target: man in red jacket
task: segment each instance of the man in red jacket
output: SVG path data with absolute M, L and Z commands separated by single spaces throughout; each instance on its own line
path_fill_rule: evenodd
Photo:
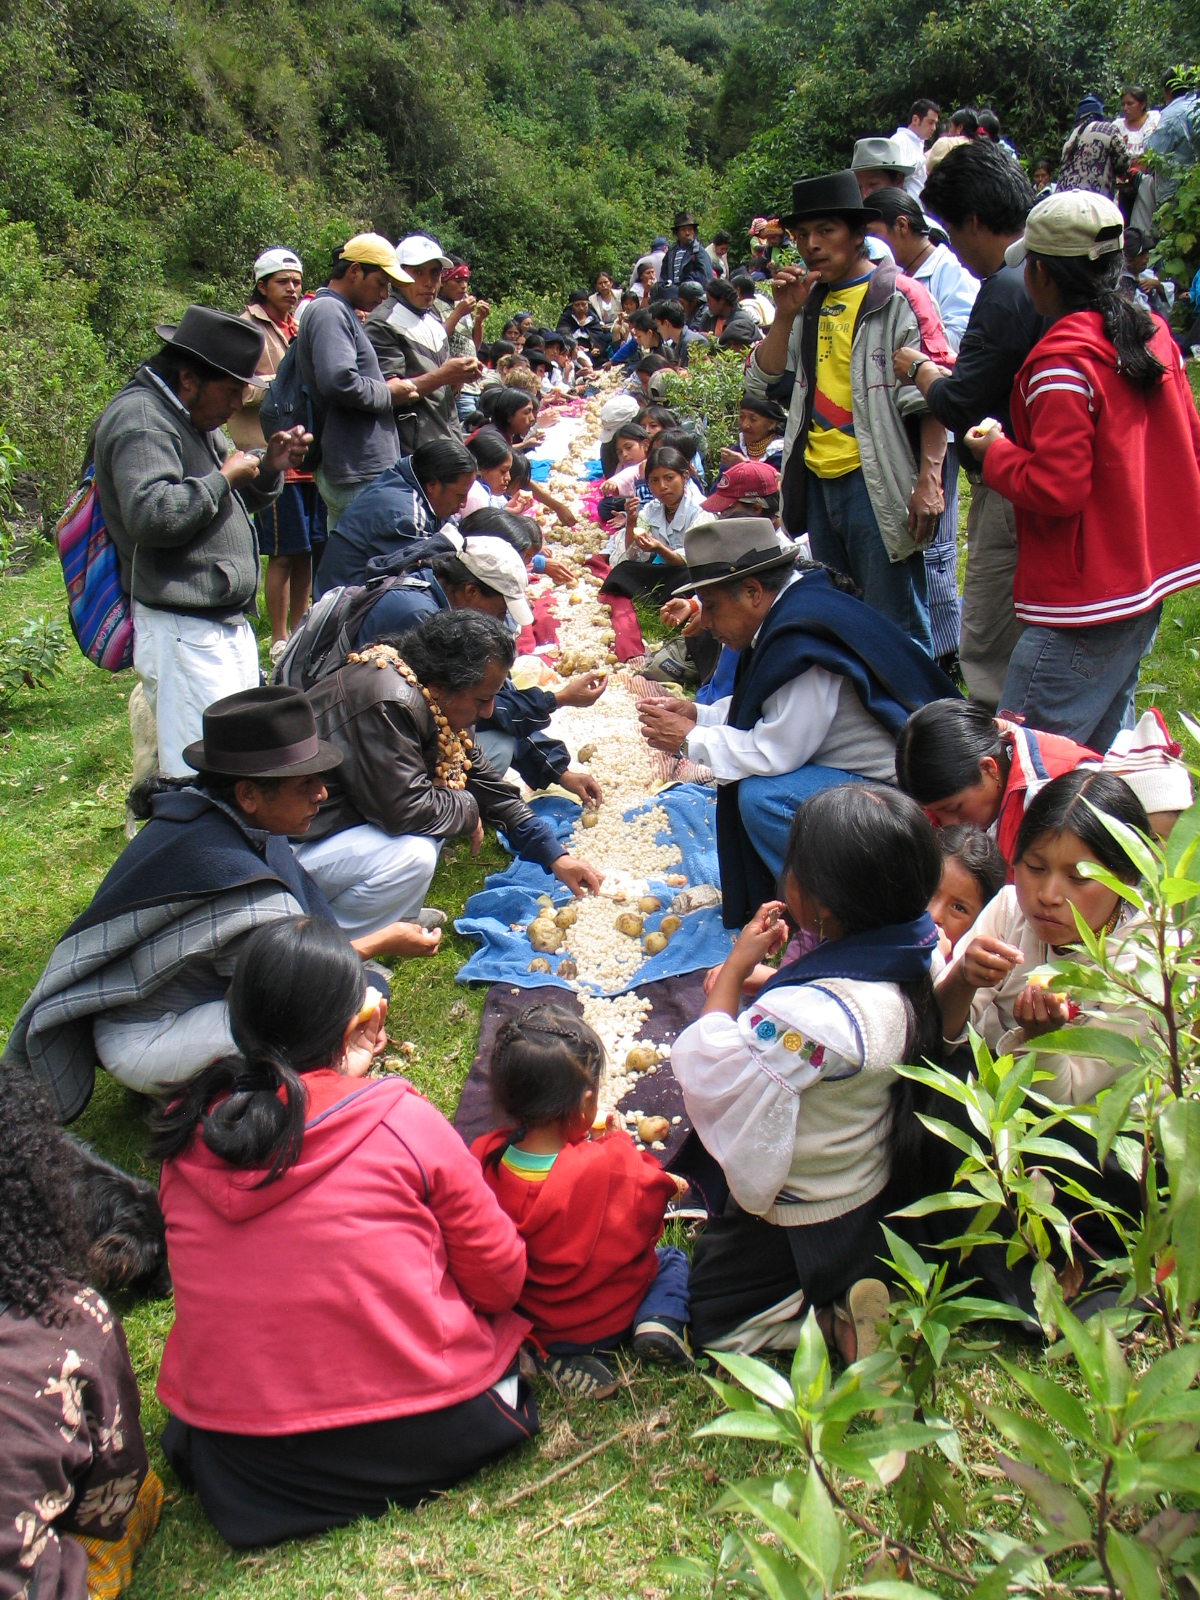
M 1009 266 L 1023 265 L 1031 301 L 1050 324 L 1017 374 L 1011 401 L 1013 439 L 993 423 L 967 432 L 966 445 L 982 463 L 984 483 L 1014 503 L 1018 548 L 1014 587 L 1015 614 L 1026 625 L 1012 656 L 999 704 L 1031 725 L 1104 751 L 1122 726 L 1130 726 L 1140 661 L 1151 647 L 1165 596 L 1200 582 L 1200 419 L 1167 325 L 1115 292 L 1122 261 L 1123 218 L 1114 202 L 1085 190 L 1052 196 L 1031 210 L 1023 237 L 1007 249 Z

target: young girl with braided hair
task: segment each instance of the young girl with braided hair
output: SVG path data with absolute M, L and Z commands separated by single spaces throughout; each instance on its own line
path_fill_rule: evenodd
M 507 1125 L 477 1139 L 472 1146 L 490 1187 L 526 1242 L 527 1275 L 519 1303 L 554 1381 L 565 1391 L 600 1399 L 616 1390 L 612 1373 L 595 1352 L 611 1350 L 630 1334 L 638 1356 L 678 1365 L 689 1364 L 687 1258 L 675 1247 L 657 1245 L 666 1206 L 686 1185 L 661 1169 L 652 1154 L 640 1152 L 611 1115 L 603 1131 L 595 1129 L 605 1057 L 600 1039 L 579 1017 L 561 1007 L 541 1003 L 505 1023 L 498 1032 L 491 1065 L 492 1098 Z

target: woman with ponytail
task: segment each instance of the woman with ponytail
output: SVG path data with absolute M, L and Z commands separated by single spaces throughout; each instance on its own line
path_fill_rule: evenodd
M 212 1065 L 154 1113 L 152 1154 L 163 1161 L 160 1190 L 175 1297 L 175 1319 L 166 1343 L 156 1392 L 171 1416 L 162 1442 L 169 1461 L 231 1546 L 255 1546 L 322 1531 L 444 1489 L 537 1431 L 537 1409 L 516 1374 L 516 1352 L 530 1324 L 513 1311 L 525 1277 L 525 1247 L 453 1128 L 402 1077 L 366 1077 L 385 1044 L 386 1002 L 366 985 L 361 961 L 336 925 L 296 917 L 261 928 L 246 941 L 230 991 L 230 1025 L 239 1054 Z
M 1035 308 L 1050 324 L 1016 376 L 1011 401 L 1013 440 L 1004 437 L 998 424 L 969 430 L 964 443 L 982 465 L 983 482 L 1014 504 L 1018 549 L 1013 605 L 1025 627 L 1011 658 L 999 703 L 1001 711 L 1019 713 L 1027 724 L 1104 751 L 1122 726 L 1130 726 L 1140 659 L 1150 650 L 1165 595 L 1200 583 L 1200 424 L 1179 353 L 1164 322 L 1117 293 L 1122 263 L 1123 218 L 1115 202 L 1088 191 L 1072 190 L 1042 201 L 1030 211 L 1024 235 L 1005 252 L 1009 266 L 1024 264 L 1025 283 Z

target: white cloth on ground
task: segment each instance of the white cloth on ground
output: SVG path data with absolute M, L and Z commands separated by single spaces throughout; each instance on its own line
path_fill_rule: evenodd
M 352 938 L 374 934 L 395 921 L 415 922 L 437 863 L 441 842 L 421 835 L 390 835 L 371 824 L 363 823 L 312 842 L 293 844 L 294 854 L 325 896 L 343 930 Z
M 244 615 L 225 620 L 212 617 L 171 612 L 146 606 L 133 599 L 134 667 L 157 725 L 158 769 L 168 777 L 193 776 L 182 755 L 185 746 L 201 739 L 203 711 L 217 699 L 257 686 L 261 677 L 255 633 Z
M 101 1013 L 93 1020 L 93 1034 L 97 1055 L 108 1073 L 126 1088 L 145 1094 L 184 1082 L 215 1061 L 238 1052 L 230 1027 L 228 1002 L 223 999 L 204 1003 L 179 1013 L 170 1012 L 144 1019 L 122 1019 L 119 1013 Z

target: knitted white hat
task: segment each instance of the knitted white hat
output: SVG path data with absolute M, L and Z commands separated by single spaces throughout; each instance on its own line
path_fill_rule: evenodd
M 1121 777 L 1135 792 L 1148 813 L 1187 810 L 1193 802 L 1192 787 L 1188 770 L 1178 758 L 1182 747 L 1172 739 L 1159 710 L 1150 707 L 1132 730 L 1120 730 L 1102 761 L 1101 769 Z

